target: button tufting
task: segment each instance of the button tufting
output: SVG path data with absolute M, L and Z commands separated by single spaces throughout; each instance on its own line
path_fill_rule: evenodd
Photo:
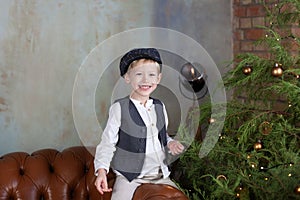
M 54 167 L 51 165 L 49 165 L 49 169 L 50 173 L 53 173 L 54 171 Z
M 42 200 L 44 200 L 45 199 L 44 194 L 41 194 L 39 199 Z
M 20 168 L 19 172 L 22 177 L 25 173 L 24 174 L 24 169 Z
M 71 147 L 64 150 L 61 154 L 58 150 L 52 149 L 42 149 L 32 153 L 33 157 L 28 158 L 29 153 L 15 152 L 2 156 L 2 160 L 0 160 L 0 199 L 11 200 L 21 199 L 28 200 L 44 200 L 49 199 L 56 200 L 65 199 L 63 200 L 80 199 L 99 199 L 108 200 L 111 198 L 111 194 L 101 195 L 93 184 L 95 180 L 93 163 L 94 159 L 91 152 L 87 151 L 86 147 L 81 146 L 79 147 Z M 167 199 L 176 199 L 180 191 L 174 193 L 174 189 L 168 192 L 167 186 L 158 186 L 158 189 L 151 189 L 154 187 L 151 183 L 151 186 L 144 185 L 136 191 L 142 193 L 132 199 L 136 200 L 145 199 L 145 193 L 153 193 L 152 197 L 161 197 L 157 194 L 166 194 L 171 197 Z M 106 179 L 111 187 L 114 182 L 116 176 L 111 169 Z M 135 148 L 137 152 L 141 148 L 139 153 L 145 152 L 145 148 L 140 146 Z M 142 163 L 143 158 L 136 158 L 135 163 Z M 142 166 L 134 166 L 133 170 L 140 171 Z M 92 148 L 93 152 L 96 148 Z M 144 143 L 146 140 L 144 137 Z
M 89 167 L 85 165 L 84 170 L 85 174 L 88 173 L 89 169 Z

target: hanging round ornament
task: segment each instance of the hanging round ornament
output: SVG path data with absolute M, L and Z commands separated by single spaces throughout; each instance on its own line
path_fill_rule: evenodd
M 263 146 L 261 140 L 259 140 L 253 145 L 255 146 L 253 146 L 255 150 L 259 150 L 263 148 Z
M 271 72 L 272 76 L 277 77 L 281 77 L 283 73 L 283 71 L 282 64 L 276 62 L 273 67 Z
M 251 65 L 247 63 L 243 68 L 242 70 L 245 75 L 247 75 L 251 74 L 252 70 L 252 66 Z
M 272 129 L 272 124 L 270 123 L 271 122 L 266 121 L 262 122 L 259 126 L 259 132 L 264 135 L 269 135 L 271 133 Z

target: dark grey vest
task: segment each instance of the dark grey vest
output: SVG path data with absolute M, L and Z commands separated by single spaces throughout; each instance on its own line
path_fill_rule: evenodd
M 126 177 L 130 182 L 137 177 L 140 173 L 144 164 L 146 145 L 147 129 L 144 123 L 133 102 L 128 98 L 130 97 L 126 97 L 116 101 L 120 103 L 121 109 L 121 125 L 118 133 L 119 139 L 116 145 L 116 150 L 113 157 L 111 164 L 112 168 L 116 170 Z M 155 104 L 155 109 L 157 117 L 157 122 L 156 126 L 159 132 L 158 137 L 163 149 L 167 144 L 166 129 L 165 122 L 165 118 L 163 110 L 163 105 L 159 99 L 153 99 L 153 103 Z

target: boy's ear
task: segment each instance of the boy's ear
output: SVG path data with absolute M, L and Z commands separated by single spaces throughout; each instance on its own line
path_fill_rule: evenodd
M 128 74 L 127 72 L 124 76 L 124 77 L 126 83 L 130 83 L 130 79 Z
M 158 78 L 157 84 L 159 84 L 161 80 L 162 76 L 162 73 L 159 73 Z

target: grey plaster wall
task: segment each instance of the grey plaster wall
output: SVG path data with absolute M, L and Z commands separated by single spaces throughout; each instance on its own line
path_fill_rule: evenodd
M 40 148 L 55 148 L 60 149 L 70 146 L 82 144 L 74 124 L 72 113 L 72 91 L 76 75 L 84 59 L 94 47 L 106 39 L 120 32 L 134 28 L 150 26 L 155 26 L 173 29 L 188 35 L 203 45 L 218 64 L 231 59 L 231 0 L 155 0 L 151 1 L 145 0 L 132 0 L 128 1 L 116 0 L 56 0 L 52 1 L 40 0 L 0 0 L 0 7 L 0 155 L 12 151 L 26 151 L 30 152 Z M 107 114 L 109 102 L 101 97 L 106 91 L 98 91 L 95 98 L 99 100 L 95 108 L 100 116 L 99 123 L 104 124 Z M 118 79 L 116 75 L 112 75 L 112 79 Z M 99 138 L 95 138 L 95 142 L 99 142 Z M 175 62 L 174 66 L 181 66 Z M 223 70 L 220 64 L 220 70 Z

